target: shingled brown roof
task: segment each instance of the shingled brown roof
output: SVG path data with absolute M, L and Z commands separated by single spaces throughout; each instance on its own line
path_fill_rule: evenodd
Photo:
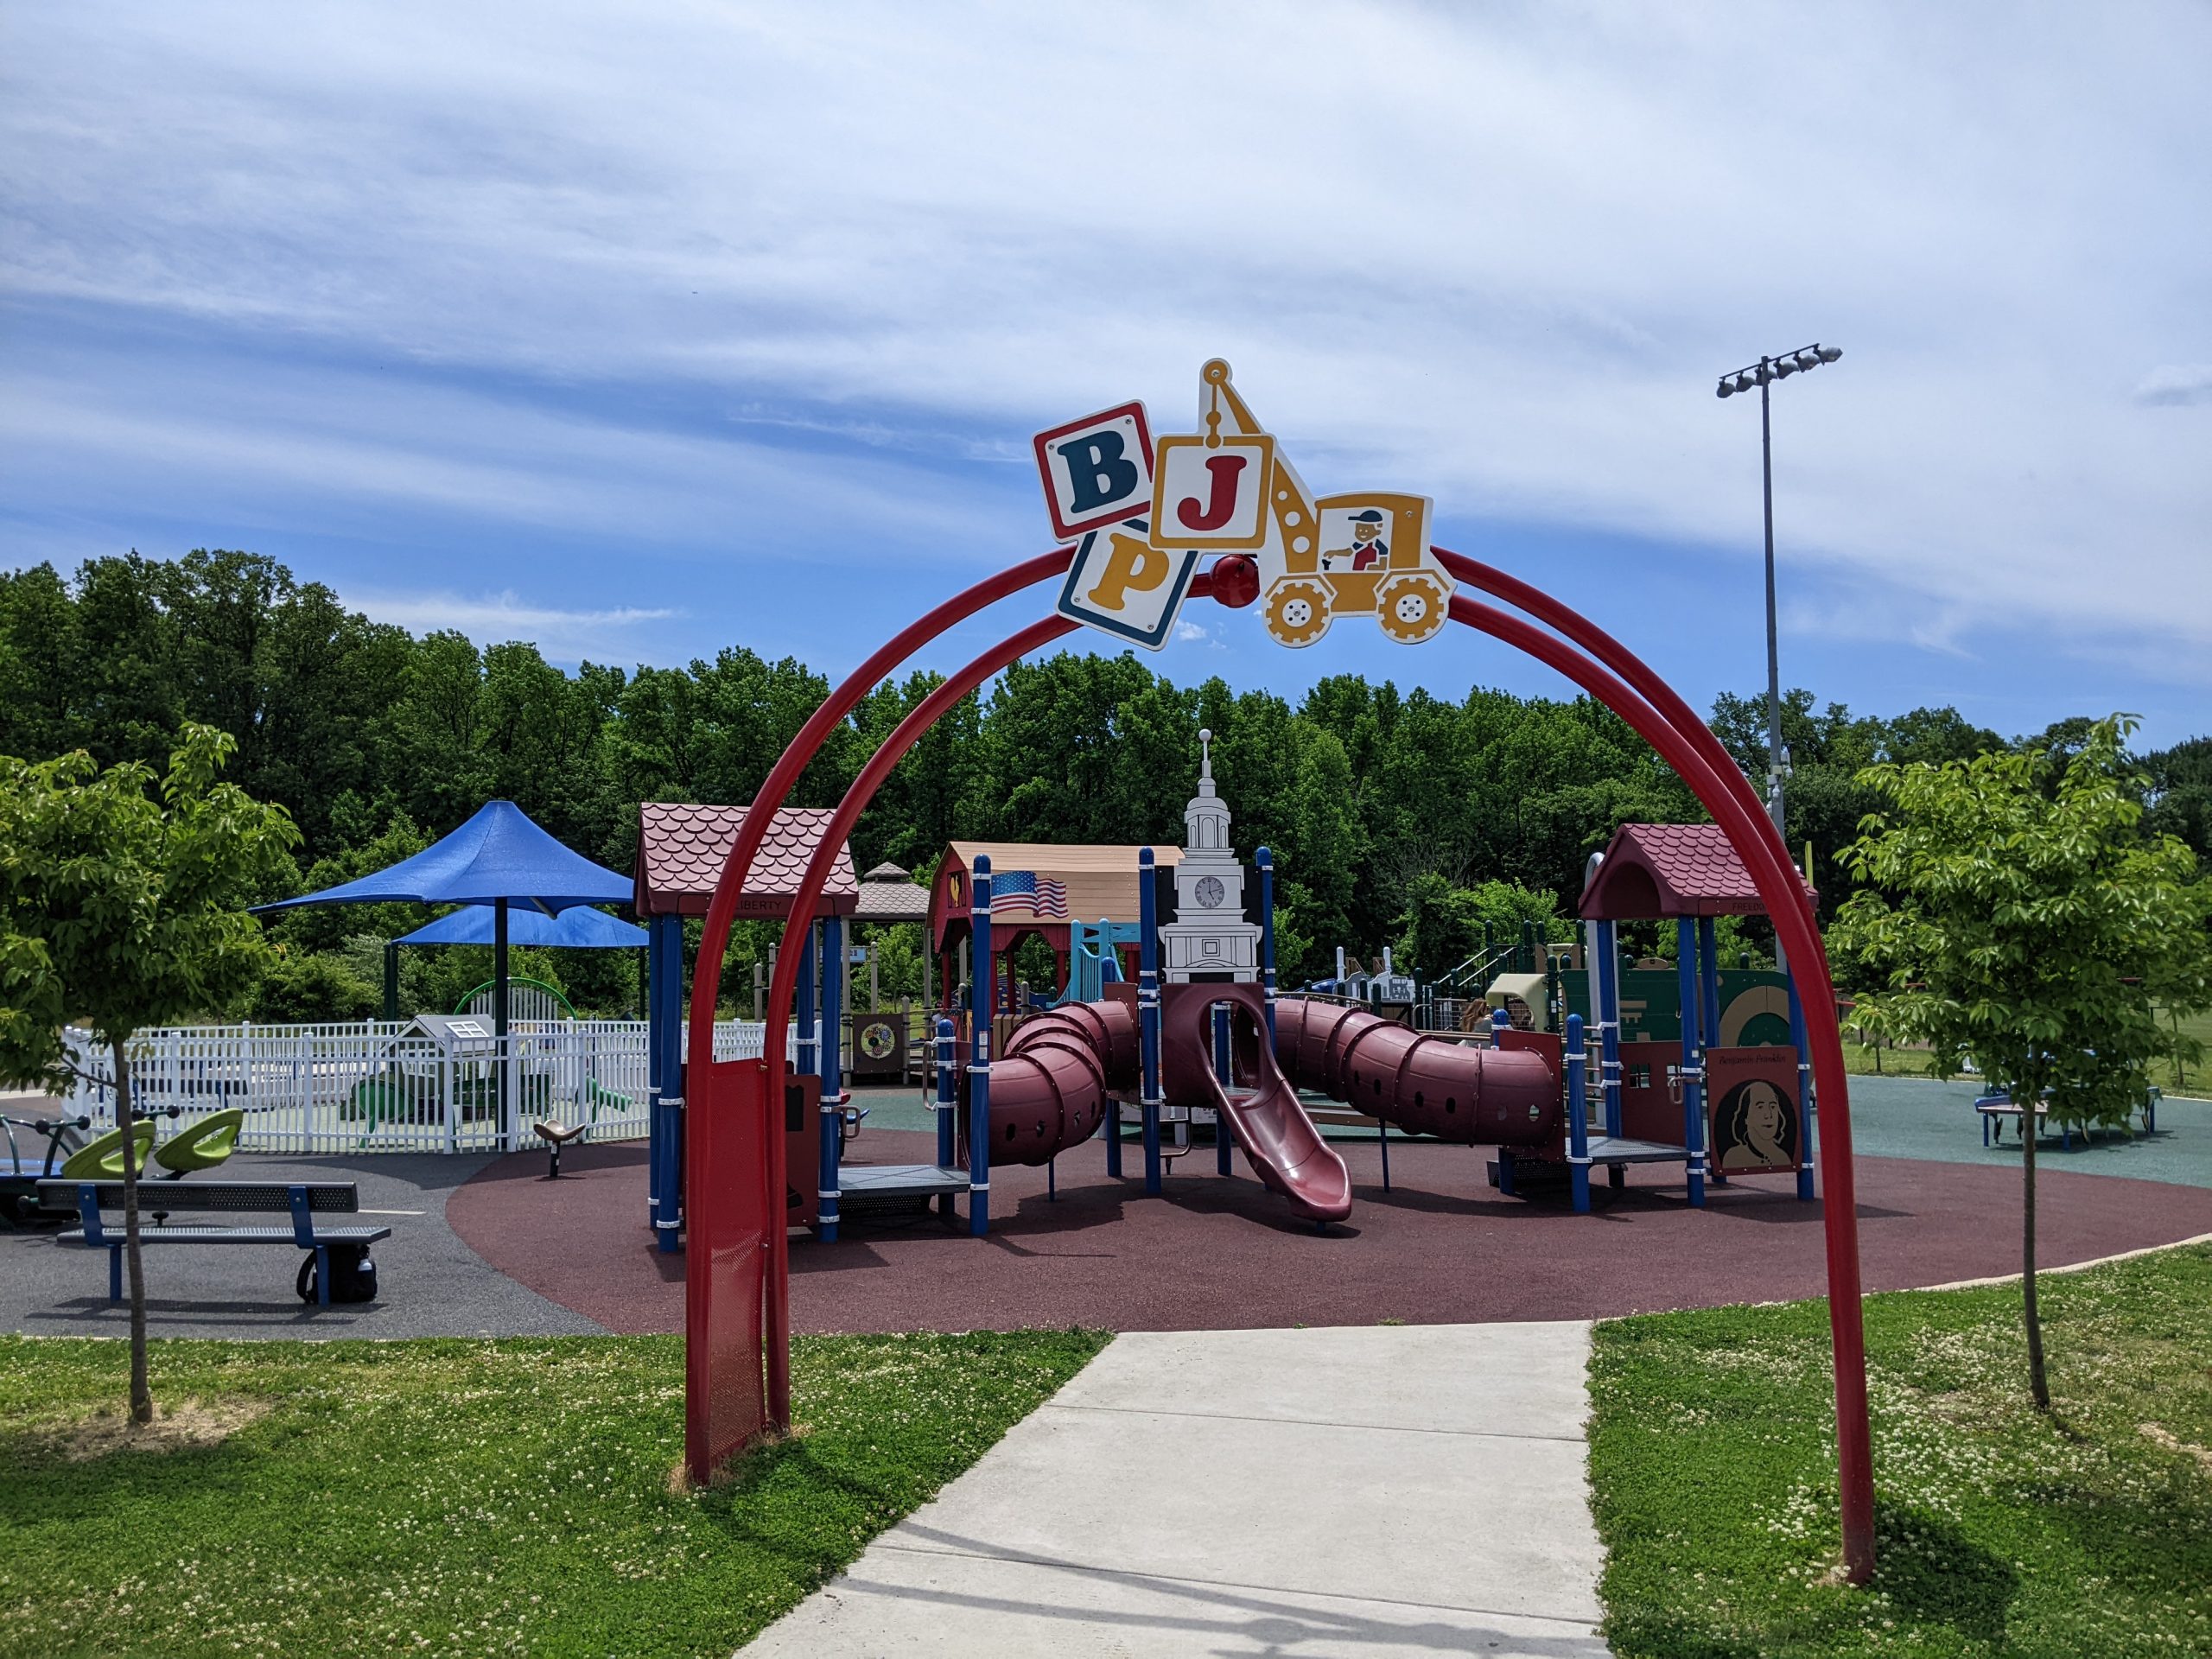
M 929 917 L 931 891 L 912 880 L 906 869 L 887 861 L 874 868 L 862 878 L 855 916 L 857 920 L 875 923 L 925 922 Z
M 1579 913 L 1586 919 L 1629 919 L 1767 913 L 1747 869 L 1719 825 L 1708 824 L 1624 824 L 1616 831 L 1581 899 Z
M 640 834 L 634 903 L 638 915 L 703 915 L 750 806 L 647 802 L 640 804 Z M 751 868 L 737 913 L 742 917 L 783 916 L 834 813 L 828 808 L 779 808 Z M 816 914 L 849 915 L 857 905 L 859 887 L 849 845 L 840 845 Z

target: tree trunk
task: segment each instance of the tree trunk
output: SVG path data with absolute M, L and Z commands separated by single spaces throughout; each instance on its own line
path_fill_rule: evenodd
M 2037 1410 L 2048 1414 L 2050 1408 L 2038 1306 L 2036 1254 L 2037 1203 L 2037 1144 L 2038 1135 L 2032 1099 L 2023 1113 L 2024 1236 L 2024 1319 L 2028 1354 L 2031 1391 Z
M 149 1424 L 154 1416 L 148 1370 L 145 1296 L 140 1237 L 139 1171 L 136 1156 L 131 1080 L 124 1042 L 118 1040 L 111 1044 L 117 1091 L 117 1120 L 122 1140 L 125 1255 L 130 1306 L 130 1415 L 133 1423 Z

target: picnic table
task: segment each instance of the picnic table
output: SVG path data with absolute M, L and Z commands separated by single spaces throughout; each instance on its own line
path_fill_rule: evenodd
M 2024 1137 L 2027 1109 L 2014 1103 L 2009 1094 L 1997 1094 L 1978 1097 L 1974 1103 L 1981 1126 L 1983 1146 L 2001 1145 L 2003 1124 L 2009 1119 L 2014 1125 L 2017 1138 Z M 2155 1133 L 2157 1107 L 2162 1097 L 2162 1090 L 2154 1084 L 2147 1089 L 2140 1109 L 2145 1134 Z M 2047 1103 L 2037 1101 L 2033 1109 L 2039 1132 L 2050 1110 Z M 2071 1151 L 2071 1127 L 2062 1121 L 2062 1149 Z

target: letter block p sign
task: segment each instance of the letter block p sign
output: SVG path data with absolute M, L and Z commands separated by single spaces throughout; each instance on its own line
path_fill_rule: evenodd
M 1131 402 L 1039 433 L 1033 440 L 1054 532 L 1063 542 L 1073 540 L 1091 530 L 1144 515 L 1153 495 L 1152 446 L 1144 404 Z
M 1162 648 L 1172 632 L 1200 555 L 1195 549 L 1164 550 L 1151 546 L 1145 521 L 1139 519 L 1090 531 L 1083 537 L 1054 609 L 1064 616 L 1154 651 Z

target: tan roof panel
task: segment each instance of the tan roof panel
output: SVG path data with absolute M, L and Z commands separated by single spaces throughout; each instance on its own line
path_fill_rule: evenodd
M 936 918 L 935 933 L 941 935 L 948 924 L 965 918 L 965 908 L 950 900 L 943 877 L 952 864 L 971 875 L 976 856 L 988 855 L 995 872 L 1027 871 L 1060 881 L 1065 886 L 1071 920 L 1135 922 L 1140 919 L 1138 845 L 953 842 L 939 862 L 931 895 L 946 897 L 948 914 Z M 1154 844 L 1156 866 L 1166 869 L 1179 863 L 1184 850 L 1179 844 Z
M 1031 870 L 1064 878 L 1071 873 L 1135 874 L 1141 849 L 1138 845 L 1024 843 L 991 843 L 957 841 L 950 843 L 950 851 L 971 870 L 976 855 L 988 855 L 995 868 Z M 1179 844 L 1154 844 L 1155 864 L 1169 868 L 1179 862 L 1183 849 Z

